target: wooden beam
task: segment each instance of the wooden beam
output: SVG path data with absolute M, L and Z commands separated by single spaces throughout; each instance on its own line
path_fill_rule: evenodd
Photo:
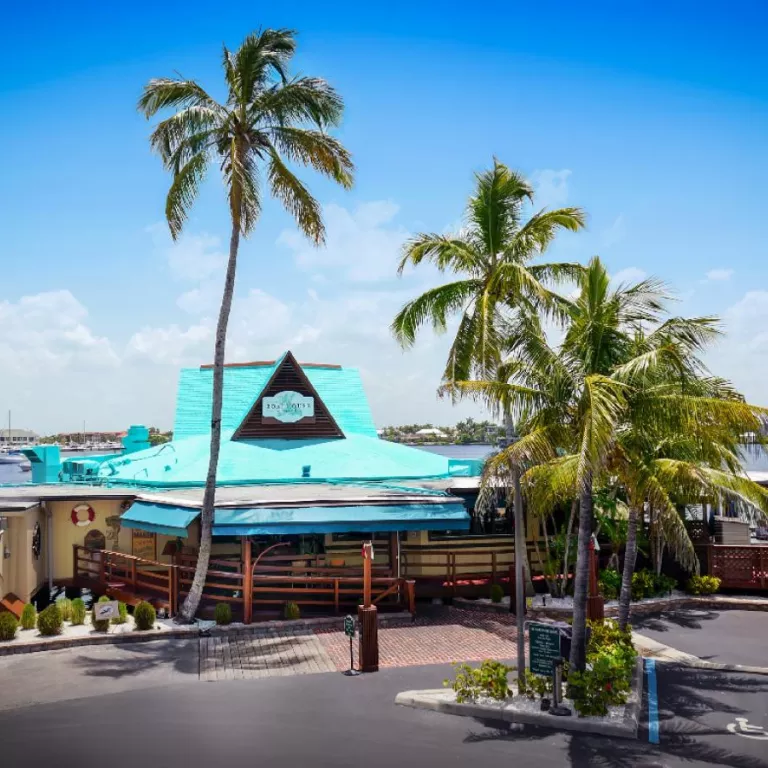
M 250 540 L 247 536 L 241 538 L 242 552 L 243 592 L 243 620 L 246 625 L 252 623 L 252 609 L 253 591 L 251 555 L 251 544 Z

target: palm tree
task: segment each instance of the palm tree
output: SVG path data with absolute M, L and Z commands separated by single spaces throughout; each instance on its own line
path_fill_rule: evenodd
M 217 465 L 220 447 L 226 333 L 233 296 L 240 238 L 252 233 L 262 208 L 262 183 L 283 205 L 306 236 L 317 245 L 324 241 L 324 229 L 319 204 L 288 166 L 291 162 L 309 166 L 347 188 L 351 187 L 353 165 L 348 151 L 325 130 L 339 124 L 343 113 L 343 100 L 327 82 L 314 77 L 289 77 L 288 68 L 296 48 L 295 32 L 285 29 L 264 29 L 247 36 L 236 53 L 224 48 L 222 63 L 227 94 L 224 102 L 218 102 L 195 80 L 160 78 L 148 81 L 137 107 L 148 119 L 167 109 L 175 113 L 155 125 L 149 142 L 173 177 L 166 201 L 166 217 L 172 237 L 177 239 L 212 161 L 218 162 L 227 193 L 231 224 L 230 248 L 215 340 L 210 455 L 201 515 L 201 537 L 195 577 L 178 619 L 191 622 L 201 599 L 210 556 Z
M 533 201 L 533 189 L 523 177 L 494 159 L 493 169 L 477 174 L 475 191 L 467 204 L 465 229 L 454 235 L 418 234 L 405 245 L 398 271 L 401 275 L 407 263 L 416 266 L 425 261 L 433 262 L 440 271 L 452 273 L 459 279 L 430 290 L 405 305 L 392 322 L 393 333 L 403 347 L 413 346 L 419 328 L 430 321 L 437 332 L 445 331 L 449 316 L 461 314 L 461 321 L 445 367 L 444 381 L 468 380 L 474 375 L 492 376 L 501 358 L 501 347 L 509 310 L 526 301 L 551 313 L 557 313 L 562 300 L 545 286 L 546 282 L 574 279 L 583 268 L 577 264 L 530 264 L 531 260 L 546 251 L 559 229 L 576 231 L 584 226 L 584 214 L 580 209 L 571 207 L 551 211 L 541 210 L 523 223 L 523 204 Z

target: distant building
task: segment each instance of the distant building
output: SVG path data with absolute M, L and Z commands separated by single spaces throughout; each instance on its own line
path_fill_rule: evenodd
M 415 434 L 416 436 L 421 437 L 447 438 L 447 436 L 444 432 L 439 429 L 435 428 L 424 428 L 419 430 Z
M 0 429 L 0 446 L 15 445 L 26 445 L 36 443 L 40 437 L 37 434 L 30 430 L 12 428 L 10 430 L 6 427 Z

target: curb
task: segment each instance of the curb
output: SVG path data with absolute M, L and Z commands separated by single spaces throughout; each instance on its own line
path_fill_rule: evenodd
M 484 720 L 496 721 L 542 727 L 553 730 L 588 733 L 627 739 L 636 739 L 638 734 L 644 675 L 642 658 L 638 658 L 633 676 L 632 689 L 626 705 L 624 716 L 621 722 L 596 721 L 589 718 L 573 717 L 556 718 L 549 714 L 515 710 L 508 704 L 501 703 L 495 704 L 457 703 L 452 692 L 441 689 L 406 691 L 396 695 L 395 704 L 414 708 L 425 709 L 442 713 Z
M 283 621 L 277 620 L 255 623 L 248 625 L 239 624 L 204 628 L 195 625 L 162 631 L 135 631 L 116 634 L 96 634 L 73 637 L 58 637 L 21 643 L 0 643 L 0 657 L 97 645 L 127 644 L 172 639 L 198 638 L 212 636 L 226 636 L 232 634 L 282 631 L 291 633 L 301 629 L 309 632 L 316 628 L 326 628 L 342 630 L 344 617 L 320 617 L 316 618 Z M 412 615 L 406 612 L 379 616 L 379 627 L 386 627 L 412 621 Z
M 708 596 L 687 596 L 672 600 L 657 600 L 651 599 L 631 604 L 631 612 L 635 614 L 677 609 L 688 606 L 696 607 L 768 611 L 768 600 L 723 596 L 714 597 Z M 485 603 L 460 597 L 454 597 L 451 604 L 457 608 L 481 612 L 501 614 L 510 614 L 509 603 Z M 561 619 L 572 614 L 572 610 L 542 607 L 526 610 L 526 617 L 533 619 Z M 605 607 L 605 617 L 615 617 L 618 613 L 618 606 Z

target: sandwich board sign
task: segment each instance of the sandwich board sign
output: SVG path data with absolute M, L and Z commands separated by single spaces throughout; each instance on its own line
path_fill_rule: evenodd
M 119 617 L 119 612 L 118 601 L 108 601 L 94 603 L 94 619 L 100 621 Z

